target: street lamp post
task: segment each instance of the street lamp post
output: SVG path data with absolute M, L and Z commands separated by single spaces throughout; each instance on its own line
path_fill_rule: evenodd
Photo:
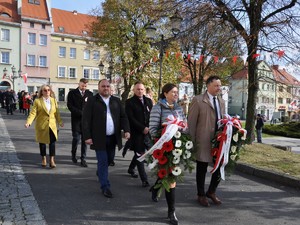
M 171 17 L 170 18 L 171 26 L 171 30 L 174 36 L 167 39 L 166 40 L 163 34 L 160 35 L 160 39 L 158 42 L 152 43 L 150 44 L 153 46 L 155 46 L 159 48 L 159 55 L 160 65 L 159 74 L 158 99 L 160 94 L 161 89 L 162 77 L 162 69 L 163 57 L 165 50 L 168 46 L 171 40 L 172 41 L 177 36 L 180 31 L 180 29 L 182 18 L 178 15 L 178 11 L 176 10 L 175 14 Z M 149 39 L 154 40 L 156 35 L 156 29 L 151 23 L 150 25 L 146 27 L 146 35 Z
M 113 71 L 113 63 L 112 58 L 109 63 L 109 65 L 107 69 L 106 76 L 105 75 L 106 79 L 108 79 L 111 83 L 111 79 Z M 104 67 L 105 67 L 102 61 L 102 60 L 100 61 L 98 66 L 101 73 L 102 75 L 104 72 Z
M 3 70 L 3 72 L 4 76 L 2 77 L 6 77 L 8 79 L 12 80 L 13 86 L 13 90 L 15 90 L 15 83 L 14 85 L 15 79 L 22 77 L 21 76 L 21 74 L 22 72 L 20 68 L 17 73 L 16 69 L 14 65 L 11 67 L 12 75 L 10 76 L 8 75 L 8 71 L 5 67 Z

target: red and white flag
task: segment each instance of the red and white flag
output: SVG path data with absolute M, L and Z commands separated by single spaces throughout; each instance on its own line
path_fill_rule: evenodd
M 25 73 L 21 75 L 23 77 L 24 83 L 27 83 L 27 77 L 28 75 L 29 74 Z

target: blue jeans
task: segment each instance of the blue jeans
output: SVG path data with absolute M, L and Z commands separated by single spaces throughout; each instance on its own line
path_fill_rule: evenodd
M 72 143 L 72 154 L 76 155 L 77 147 L 78 146 L 80 139 L 81 141 L 81 160 L 83 160 L 87 157 L 86 156 L 87 145 L 86 145 L 84 140 L 82 140 L 82 133 L 77 131 L 72 131 L 72 138 L 73 136 Z
M 110 188 L 110 183 L 108 179 L 108 167 L 110 163 L 114 160 L 116 143 L 116 139 L 114 135 L 110 136 L 106 136 L 106 150 L 102 150 L 98 149 L 96 150 L 97 164 L 98 176 L 101 187 L 101 188 L 103 191 Z
M 258 143 L 262 143 L 262 128 L 260 129 L 256 129 L 257 139 L 257 141 Z

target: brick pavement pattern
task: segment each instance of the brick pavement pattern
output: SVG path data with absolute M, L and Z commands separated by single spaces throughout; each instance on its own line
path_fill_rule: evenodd
M 33 195 L 30 185 L 27 181 L 20 163 L 18 158 L 16 152 L 15 148 L 10 138 L 7 129 L 0 114 L 0 131 L 1 135 L 0 142 L 0 211 L 0 225 L 23 225 L 27 224 L 34 225 L 46 225 L 46 223 L 35 198 Z

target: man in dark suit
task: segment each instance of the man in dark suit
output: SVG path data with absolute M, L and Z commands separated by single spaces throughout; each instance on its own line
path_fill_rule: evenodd
M 119 98 L 111 96 L 111 89 L 109 81 L 107 79 L 99 80 L 98 87 L 99 93 L 94 96 L 89 98 L 83 112 L 82 122 L 84 139 L 86 144 L 89 144 L 91 149 L 95 150 L 97 159 L 97 174 L 100 182 L 103 195 L 108 198 L 112 198 L 113 196 L 110 190 L 110 183 L 108 179 L 108 166 L 114 159 L 116 144 L 120 150 L 122 143 L 121 131 L 123 129 L 126 139 L 130 139 L 130 129 L 127 116 Z
M 83 109 L 86 103 L 88 98 L 93 96 L 93 93 L 87 89 L 88 80 L 84 78 L 80 79 L 79 84 L 77 88 L 69 91 L 67 99 L 67 106 L 68 108 L 71 112 L 71 116 L 72 138 L 73 136 L 72 143 L 72 151 L 71 149 L 73 163 L 77 163 L 76 153 L 78 144 L 81 138 L 81 166 L 83 167 L 87 167 L 87 164 L 85 159 L 86 157 L 86 151 L 87 147 L 83 139 L 82 132 L 82 125 L 81 123 L 82 119 L 82 115 Z
M 150 112 L 153 106 L 152 101 L 150 98 L 145 97 L 144 92 L 145 94 L 145 89 L 144 85 L 140 82 L 136 82 L 133 89 L 134 96 L 126 100 L 125 109 L 127 115 L 129 120 L 131 133 L 131 149 L 134 150 L 134 155 L 131 162 L 129 166 L 128 173 L 133 177 L 138 177 L 134 170 L 135 166 L 137 166 L 138 170 L 142 183 L 142 187 L 146 187 L 149 186 L 147 175 L 144 168 L 144 162 L 140 162 L 137 160 L 138 156 L 144 153 L 149 146 L 145 146 L 145 138 L 149 133 L 149 124 Z
M 16 99 L 15 98 L 12 90 L 10 89 L 8 89 L 4 94 L 4 98 L 7 112 L 7 116 L 10 112 L 11 115 L 13 115 L 13 104 L 14 104 Z

